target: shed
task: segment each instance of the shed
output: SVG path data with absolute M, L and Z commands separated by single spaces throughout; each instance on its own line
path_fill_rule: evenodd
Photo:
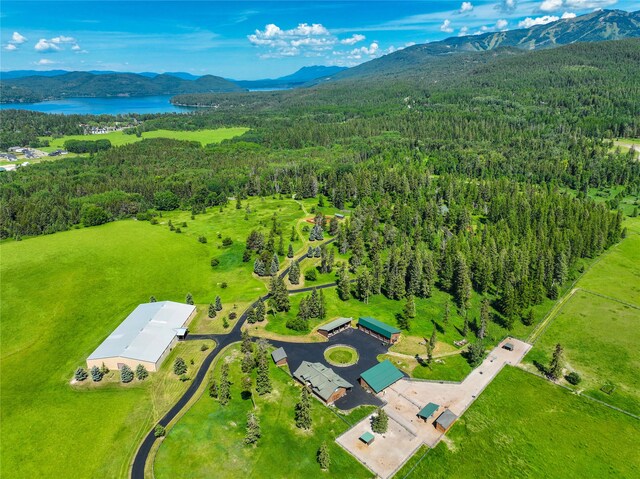
M 437 404 L 429 402 L 426 406 L 425 406 L 418 412 L 417 416 L 424 420 L 425 422 L 438 410 L 440 406 Z
M 338 219 L 344 219 L 345 216 L 342 214 L 336 213 L 334 216 Z
M 448 409 L 447 409 L 436 419 L 435 424 L 436 429 L 442 432 L 447 432 L 450 427 L 451 427 L 458 418 L 458 416 Z
M 384 323 L 371 317 L 360 317 L 358 321 L 358 329 L 380 340 L 393 344 L 399 340 L 400 330 Z
M 358 439 L 367 445 L 370 445 L 375 439 L 375 437 L 371 432 L 367 431 L 366 430 Z
M 274 362 L 277 366 L 282 366 L 287 364 L 287 355 L 284 349 L 285 348 L 280 347 L 272 352 L 271 355 Z
M 328 339 L 338 333 L 350 328 L 351 324 L 352 318 L 339 318 L 319 327 L 317 332 Z
M 513 351 L 514 350 L 514 346 L 513 343 L 506 342 L 502 347 L 504 349 L 509 351 Z
M 404 377 L 404 374 L 393 365 L 389 360 L 386 360 L 362 373 L 359 379 L 361 386 L 377 394 Z
M 175 329 L 176 333 L 177 338 L 180 340 L 186 339 L 185 338 L 188 333 L 188 328 L 184 327 L 180 327 L 182 328 L 177 328 Z

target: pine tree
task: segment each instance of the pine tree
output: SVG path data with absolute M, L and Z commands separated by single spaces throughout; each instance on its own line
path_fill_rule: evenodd
M 411 319 L 415 318 L 416 314 L 416 309 L 414 297 L 412 295 L 408 295 L 406 299 L 406 302 L 403 310 L 403 314 L 405 315 L 407 319 Z
M 229 365 L 225 361 L 221 368 L 221 374 L 219 386 L 218 391 L 218 397 L 219 401 L 222 406 L 226 406 L 229 402 L 231 398 L 230 386 L 229 375 Z
M 464 323 L 462 332 L 462 336 L 466 338 L 468 336 L 469 332 L 469 325 L 468 318 L 465 313 L 464 319 Z
M 216 309 L 214 305 L 215 304 L 210 303 L 208 309 L 208 317 L 210 318 L 214 318 L 216 315 Z
M 287 257 L 289 258 L 293 258 L 294 256 L 294 252 L 293 245 L 290 243 L 288 247 Z
M 350 299 L 351 291 L 351 285 L 350 276 L 345 263 L 341 263 L 340 268 L 338 272 L 338 277 L 336 282 L 337 290 L 338 295 L 341 300 L 345 301 Z
M 77 368 L 75 372 L 74 377 L 76 381 L 81 382 L 87 379 L 88 375 L 88 374 L 84 368 L 80 367 L 78 368 Z
M 257 416 L 254 413 L 250 412 L 247 415 L 246 433 L 244 440 L 245 444 L 249 445 L 251 444 L 255 444 L 261 436 L 261 430 L 259 420 Z
M 137 379 L 139 380 L 143 380 L 147 378 L 149 374 L 144 365 L 140 364 L 138 364 L 136 368 L 135 374 Z
M 459 252 L 456 257 L 454 268 L 454 285 L 453 283 L 454 290 L 453 292 L 456 303 L 461 310 L 466 310 L 469 308 L 470 304 L 472 289 L 468 268 L 464 256 Z
M 149 302 L 152 303 L 157 302 L 156 298 L 154 298 L 156 297 L 152 295 L 151 297 L 150 295 Z
M 376 416 L 373 417 L 372 424 L 372 428 L 373 432 L 380 434 L 386 433 L 388 428 L 388 416 L 386 412 L 382 408 L 378 408 Z
M 254 262 L 254 273 L 258 275 L 259 276 L 264 276 L 266 275 L 266 271 L 265 266 L 262 260 L 258 257 Z
M 326 442 L 323 441 L 317 453 L 317 460 L 322 470 L 328 470 L 330 466 L 330 459 L 329 450 L 327 446 Z
M 295 261 L 293 261 L 289 270 L 288 278 L 290 283 L 294 285 L 295 285 L 299 284 L 300 280 L 300 271 L 299 264 Z
M 445 303 L 445 307 L 443 317 L 443 325 L 447 326 L 449 324 L 450 314 L 450 304 L 448 301 Z
M 296 241 L 297 237 L 297 235 L 296 231 L 295 226 L 292 226 L 290 238 L 291 243 L 292 242 Z
M 194 305 L 194 301 L 193 297 L 191 293 L 187 293 L 185 300 L 186 304 L 193 305 Z
M 320 319 L 324 319 L 326 316 L 326 306 L 323 291 L 321 288 L 318 292 L 318 314 L 317 318 Z
M 334 216 L 330 219 L 329 226 L 329 235 L 334 236 L 338 233 L 339 225 L 338 219 Z
M 97 366 L 93 366 L 90 371 L 90 373 L 94 382 L 99 382 L 103 379 L 103 375 L 101 371 Z
M 560 378 L 562 374 L 563 360 L 563 349 L 561 345 L 557 344 L 554 351 L 548 370 L 548 375 L 551 379 L 556 380 Z
M 248 373 L 252 370 L 255 365 L 255 361 L 252 352 L 248 351 L 244 354 L 241 364 L 241 369 L 243 373 Z
M 280 267 L 279 266 L 279 262 L 277 254 L 274 254 L 272 258 L 271 264 L 270 267 L 270 275 L 274 276 L 275 275 L 276 275 Z
M 524 325 L 528 326 L 532 325 L 535 321 L 535 317 L 534 310 L 530 308 L 526 316 L 524 316 L 522 321 Z
M 289 295 L 284 282 L 283 279 L 277 276 L 273 276 L 270 283 L 270 289 L 271 299 L 273 303 L 275 311 L 289 311 L 290 307 Z
M 182 357 L 177 357 L 175 361 L 174 362 L 173 368 L 174 374 L 178 375 L 179 376 L 186 373 L 187 371 L 187 367 L 185 362 Z
M 486 330 L 489 318 L 489 302 L 486 298 L 481 302 L 480 319 L 480 327 L 478 331 L 478 339 L 483 340 L 486 335 Z
M 302 388 L 300 400 L 297 404 L 295 408 L 295 421 L 296 427 L 304 429 L 310 429 L 312 420 L 310 414 L 310 403 L 309 392 L 306 386 Z
M 242 353 L 253 352 L 253 345 L 249 334 L 247 330 L 245 328 L 241 333 L 241 351 Z
M 435 351 L 435 349 L 437 342 L 437 337 L 436 328 L 434 328 L 431 336 L 429 342 L 429 346 L 431 350 L 431 351 Z
M 264 321 L 266 314 L 266 307 L 264 301 L 260 298 L 257 303 L 255 310 L 255 316 L 257 321 L 260 322 Z
M 120 371 L 121 382 L 126 383 L 128 383 L 132 381 L 134 377 L 134 373 L 133 372 L 129 366 L 125 364 L 126 365 L 123 365 Z
M 258 364 L 256 382 L 256 389 L 259 395 L 269 394 L 272 390 L 272 386 L 269 374 L 269 364 L 265 349 L 260 354 L 258 360 Z
M 221 303 L 221 298 L 218 296 L 216 296 L 215 301 L 215 307 L 216 311 L 221 311 L 223 308 L 222 301 Z
M 559 285 L 564 284 L 566 280 L 568 275 L 568 271 L 567 260 L 565 254 L 561 251 L 556 255 L 554 265 L 554 281 Z
M 284 256 L 285 252 L 284 251 L 284 240 L 281 232 L 279 236 L 279 241 L 277 254 L 280 256 Z
M 372 284 L 371 275 L 366 267 L 362 267 L 359 273 L 356 278 L 356 294 L 359 300 L 368 305 L 369 298 L 372 292 Z

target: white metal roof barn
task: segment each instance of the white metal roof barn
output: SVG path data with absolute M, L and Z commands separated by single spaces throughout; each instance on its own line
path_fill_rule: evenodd
M 110 369 L 120 369 L 125 363 L 133 369 L 139 364 L 143 365 L 150 371 L 156 371 L 175 344 L 179 336 L 183 336 L 186 332 L 185 327 L 195 314 L 195 306 L 168 301 L 140 304 L 98 347 L 87 359 L 87 364 L 89 368 L 96 366 L 100 367 L 103 363 Z

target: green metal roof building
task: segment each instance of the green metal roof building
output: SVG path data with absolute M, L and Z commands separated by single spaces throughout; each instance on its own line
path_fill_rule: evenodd
M 394 343 L 398 340 L 401 331 L 396 328 L 371 317 L 360 317 L 358 321 L 358 329 L 359 329 L 371 335 L 387 342 Z
M 350 328 L 351 324 L 352 318 L 338 318 L 326 324 L 322 325 L 317 329 L 318 333 L 328 338 L 340 332 Z
M 438 404 L 432 403 L 430 402 L 419 411 L 417 415 L 426 421 L 438 410 L 440 406 Z
M 362 442 L 368 445 L 372 443 L 376 437 L 370 432 L 367 431 L 363 433 L 359 438 Z
M 393 365 L 389 360 L 385 360 L 361 374 L 360 379 L 360 384 L 367 389 L 369 389 L 377 394 L 378 393 L 404 377 L 404 374 Z

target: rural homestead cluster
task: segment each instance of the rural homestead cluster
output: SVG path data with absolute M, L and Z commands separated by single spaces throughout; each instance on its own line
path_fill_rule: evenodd
M 360 317 L 356 322 L 351 318 L 337 318 L 319 326 L 316 331 L 326 342 L 308 344 L 291 342 L 272 349 L 271 357 L 275 365 L 290 369 L 292 377 L 309 390 L 326 406 L 346 409 L 370 403 L 372 399 L 382 407 L 389 419 L 389 426 L 384 433 L 373 432 L 374 414 L 366 417 L 336 439 L 337 443 L 380 477 L 390 478 L 422 444 L 433 448 L 460 416 L 505 364 L 516 364 L 530 348 L 529 344 L 509 338 L 496 347 L 486 360 L 461 383 L 418 381 L 407 377 L 388 360 L 377 362 L 376 354 L 394 344 L 400 339 L 401 330 L 370 317 Z M 177 342 L 187 338 L 189 324 L 196 314 L 196 306 L 170 301 L 159 301 L 139 305 L 96 349 L 87 359 L 87 368 L 136 369 L 141 365 L 148 371 L 156 373 Z M 335 347 L 353 348 L 357 352 L 355 364 L 332 364 L 326 359 L 317 360 L 322 354 Z

